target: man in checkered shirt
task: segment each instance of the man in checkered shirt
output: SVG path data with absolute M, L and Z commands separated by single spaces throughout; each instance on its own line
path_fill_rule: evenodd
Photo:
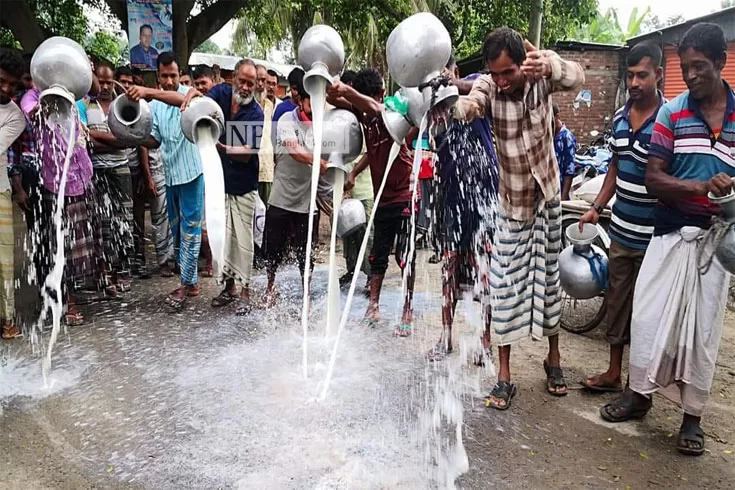
M 498 214 L 491 261 L 490 294 L 493 336 L 499 347 L 500 367 L 498 381 L 489 398 L 488 405 L 503 410 L 508 408 L 517 388 L 511 381 L 509 366 L 511 344 L 529 336 L 549 338 L 549 354 L 544 364 L 547 380 L 547 391 L 554 396 L 567 395 L 567 389 L 560 363 L 558 340 L 561 305 L 558 258 L 561 247 L 561 218 L 559 172 L 554 151 L 552 123 L 553 115 L 551 94 L 558 91 L 578 89 L 585 81 L 583 69 L 576 63 L 564 60 L 552 51 L 538 50 L 511 28 L 499 28 L 490 34 L 482 47 L 489 74 L 477 78 L 468 96 L 461 97 L 454 109 L 456 118 L 469 120 L 490 115 L 495 130 L 499 168 Z

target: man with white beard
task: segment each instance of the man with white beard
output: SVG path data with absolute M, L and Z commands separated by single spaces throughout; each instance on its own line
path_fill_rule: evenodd
M 252 271 L 254 249 L 253 236 L 253 223 L 258 185 L 260 139 L 263 134 L 264 113 L 256 99 L 265 90 L 258 92 L 258 71 L 255 64 L 249 59 L 242 59 L 235 65 L 233 85 L 220 84 L 210 89 L 206 96 L 217 102 L 223 112 L 227 128 L 216 145 L 223 165 L 226 200 L 226 230 L 224 260 L 222 271 L 223 290 L 211 303 L 213 307 L 224 306 L 238 299 L 237 284 L 241 286 L 239 297 L 241 303 L 237 311 L 238 316 L 246 314 L 251 310 L 249 287 Z M 198 91 L 190 91 L 183 102 L 184 108 L 193 97 L 202 96 Z

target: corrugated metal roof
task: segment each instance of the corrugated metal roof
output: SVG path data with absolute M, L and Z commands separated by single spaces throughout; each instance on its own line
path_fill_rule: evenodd
M 242 59 L 241 57 L 195 52 L 191 54 L 189 61 L 189 66 L 200 65 L 204 65 L 211 66 L 215 64 L 219 65 L 221 69 L 228 70 L 233 70 L 237 62 Z M 250 58 L 254 63 L 263 65 L 277 72 L 281 77 L 286 77 L 298 65 L 292 65 L 275 63 L 265 60 L 261 60 L 254 58 Z

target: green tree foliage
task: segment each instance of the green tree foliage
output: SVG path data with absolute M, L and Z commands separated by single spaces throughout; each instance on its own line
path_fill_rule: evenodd
M 642 29 L 647 18 L 651 11 L 649 6 L 640 15 L 637 7 L 632 9 L 631 13 L 626 25 L 622 26 L 619 20 L 616 9 L 612 8 L 608 9 L 604 15 L 598 14 L 587 23 L 581 26 L 570 38 L 575 40 L 612 44 L 624 44 L 626 40 L 637 36 L 642 33 Z
M 34 31 L 46 38 L 55 35 L 68 37 L 78 42 L 82 43 L 86 37 L 88 24 L 80 3 L 75 0 L 25 0 L 14 2 L 4 2 L 0 10 L 0 39 L 5 44 L 19 47 L 23 44 L 21 36 L 13 35 L 13 23 L 22 24 L 16 28 L 22 30 L 29 34 Z M 26 19 L 36 23 L 32 26 L 27 24 Z
M 211 39 L 207 39 L 194 49 L 194 52 L 206 53 L 219 55 L 223 53 L 222 49 L 215 43 Z
M 125 62 L 123 48 L 128 44 L 119 37 L 106 31 L 97 31 L 92 35 L 87 37 L 84 44 L 86 50 L 91 53 L 112 63 L 116 66 Z

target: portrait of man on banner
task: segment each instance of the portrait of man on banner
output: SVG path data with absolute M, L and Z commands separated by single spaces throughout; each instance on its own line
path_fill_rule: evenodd
M 127 0 L 129 28 L 130 54 L 131 66 L 145 70 L 155 70 L 158 54 L 162 52 L 173 50 L 172 41 L 172 0 Z

